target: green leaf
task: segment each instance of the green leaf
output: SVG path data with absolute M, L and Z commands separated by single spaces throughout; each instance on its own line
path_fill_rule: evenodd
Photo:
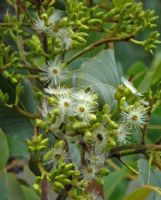
M 21 186 L 21 188 L 24 194 L 25 198 L 22 200 L 40 200 L 40 198 L 33 189 L 30 188 L 26 186 Z
M 149 196 L 151 192 L 157 192 L 161 197 L 161 190 L 159 188 L 148 185 L 146 185 L 138 189 L 134 192 L 125 198 L 124 200 L 146 200 L 148 196 Z
M 138 163 L 139 175 L 139 180 L 142 186 L 148 184 L 149 176 L 149 166 L 147 160 L 143 159 L 139 159 Z
M 135 63 L 128 69 L 127 73 L 126 73 L 128 77 L 133 77 L 133 81 L 132 81 L 136 87 L 139 86 L 139 85 L 145 76 L 147 72 L 147 68 L 144 62 L 140 61 L 139 61 Z
M 142 92 L 147 92 L 152 84 L 156 82 L 154 81 L 160 80 L 161 78 L 161 54 L 157 54 L 154 59 L 151 67 L 148 71 L 146 75 L 142 81 L 139 86 L 139 90 Z
M 1 154 L 0 159 L 0 170 L 4 168 L 9 157 L 9 150 L 7 140 L 7 138 L 3 131 L 0 129 L 0 156 Z
M 78 86 L 85 88 L 89 88 L 90 87 L 94 92 L 98 93 L 101 101 L 104 102 L 108 103 L 113 106 L 114 100 L 113 95 L 116 87 L 117 87 L 120 82 L 120 78 L 121 76 L 117 67 L 116 64 L 114 56 L 114 51 L 112 50 L 103 50 L 93 58 L 89 59 L 82 64 L 77 72 L 78 84 Z
M 4 171 L 1 171 L 0 174 L 0 196 L 1 194 L 0 199 L 3 200 L 23 200 L 25 199 L 19 183 L 17 180 L 15 175 L 13 174 L 8 173 Z
M 31 137 L 33 133 L 33 126 L 32 121 L 31 121 L 17 112 L 13 110 L 7 108 L 1 105 L 0 108 L 0 126 L 7 135 L 13 136 L 19 139 L 20 140 L 24 141 L 25 138 L 31 138 Z M 31 82 L 25 81 L 24 80 L 23 84 L 25 91 L 22 97 L 21 102 L 21 106 L 26 110 L 29 112 L 33 112 L 35 111 L 35 107 L 34 100 L 30 83 Z M 10 97 L 10 103 L 13 103 L 15 98 L 15 88 L 4 78 L 0 76 L 0 82 L 2 91 L 8 93 Z
M 117 187 L 121 184 L 127 173 L 127 170 L 124 169 L 121 171 L 109 173 L 111 174 L 109 175 L 108 176 L 104 178 L 104 195 L 106 200 L 108 200 L 112 199 L 112 196 L 113 192 L 117 192 L 115 191 Z
M 17 157 L 23 157 L 28 159 L 29 158 L 29 154 L 26 143 L 19 138 L 20 137 L 14 136 L 9 136 L 8 134 L 7 139 L 8 137 L 8 142 L 10 154 L 10 156 Z

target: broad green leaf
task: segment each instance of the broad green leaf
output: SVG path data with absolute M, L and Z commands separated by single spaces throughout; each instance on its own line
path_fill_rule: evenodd
M 139 86 L 139 90 L 142 92 L 147 92 L 151 85 L 152 84 L 157 80 L 160 80 L 161 78 L 161 54 L 157 54 L 154 59 L 151 67 L 142 81 Z
M 146 66 L 144 62 L 140 61 L 139 61 L 135 63 L 127 70 L 127 73 L 126 73 L 128 77 L 133 77 L 133 81 L 132 81 L 136 87 L 139 86 L 139 85 L 145 76 L 147 72 L 148 71 Z
M 89 88 L 90 87 L 94 92 L 98 93 L 101 101 L 104 102 L 108 103 L 113 106 L 114 100 L 113 95 L 116 87 L 117 87 L 120 82 L 120 78 L 121 76 L 117 68 L 114 56 L 114 51 L 112 50 L 103 50 L 98 54 L 94 57 L 86 61 L 82 64 L 77 72 L 78 84 L 78 86 L 85 88 Z
M 16 157 L 20 157 L 29 158 L 29 154 L 26 143 L 18 137 L 16 136 L 8 136 L 10 135 L 7 136 L 9 148 L 10 154 L 10 156 Z
M 0 170 L 4 168 L 9 157 L 9 149 L 7 141 L 7 138 L 4 132 L 0 129 Z
M 22 192 L 23 190 L 24 196 L 25 196 L 23 200 L 40 200 L 40 198 L 33 189 L 26 186 L 21 186 Z
M 7 135 L 13 136 L 23 141 L 24 141 L 25 138 L 29 138 L 32 136 L 33 132 L 33 126 L 32 121 L 31 121 L 17 112 L 13 110 L 7 108 L 3 106 L 0 106 L 0 126 L 4 131 Z M 33 96 L 31 89 L 31 86 L 29 82 L 25 81 L 23 84 L 25 89 L 24 95 L 22 97 L 21 101 L 21 105 L 23 108 L 23 109 L 28 111 L 29 112 L 34 112 L 35 110 L 35 108 Z M 4 93 L 8 93 L 10 97 L 10 103 L 12 103 L 14 102 L 15 94 L 15 89 L 6 79 L 1 76 L 0 79 L 0 83 L 1 89 Z
M 25 199 L 19 183 L 16 178 L 16 176 L 10 173 L 4 172 L 6 171 L 1 171 L 0 174 L 0 199 L 3 200 L 23 200 Z
M 156 187 L 154 188 L 157 189 L 156 192 L 153 192 L 148 199 L 149 200 L 160 200 L 161 198 L 160 192 L 158 191 L 161 191 L 161 172 L 159 170 L 153 169 L 151 171 L 150 184 Z
M 139 180 L 141 184 L 141 186 L 145 186 L 143 185 L 149 184 L 155 187 L 156 189 L 156 187 L 160 187 L 161 189 L 161 172 L 152 168 L 152 170 L 150 167 L 147 160 L 143 159 L 141 159 L 138 161 L 139 175 Z M 159 197 L 158 193 L 156 193 L 152 192 L 149 197 L 148 200 L 157 200 Z
M 159 194 L 161 199 L 161 190 L 159 188 L 148 185 L 146 185 L 138 189 L 134 192 L 125 198 L 124 200 L 146 200 L 148 196 L 149 196 L 151 192 L 155 192 Z
M 149 166 L 147 160 L 144 159 L 140 159 L 138 162 L 139 177 L 139 180 L 141 184 L 141 186 L 148 184 L 149 176 Z
M 5 133 L 7 134 L 10 153 L 11 153 L 11 156 L 21 156 L 27 158 L 30 156 L 26 147 L 25 140 L 27 138 L 31 138 L 33 134 L 33 126 L 32 121 L 31 121 L 17 112 L 9 109 L 3 106 L 0 106 L 0 126 Z M 26 81 L 25 80 L 23 84 L 24 86 L 24 93 L 21 100 L 21 105 L 23 108 L 29 112 L 35 112 L 35 105 L 30 83 Z M 1 76 L 0 79 L 0 83 L 2 91 L 9 94 L 10 96 L 10 103 L 14 102 L 15 94 L 15 89 L 6 79 Z
M 111 200 L 112 198 L 112 196 L 111 196 L 116 189 L 120 184 L 122 184 L 123 179 L 124 179 L 127 174 L 127 172 L 124 168 L 123 170 L 116 172 L 109 173 L 111 174 L 109 175 L 108 176 L 104 178 L 104 195 L 106 200 Z

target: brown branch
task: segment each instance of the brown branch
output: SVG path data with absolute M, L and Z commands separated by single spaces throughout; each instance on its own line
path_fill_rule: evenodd
M 41 200 L 49 200 L 49 183 L 48 183 L 46 175 L 45 174 L 41 182 Z
M 155 96 L 154 98 L 152 98 L 149 104 L 149 109 L 148 107 L 147 115 L 148 117 L 147 122 L 144 126 L 142 133 L 142 139 L 141 144 L 145 144 L 145 137 L 146 137 L 149 124 L 150 120 L 153 107 L 154 104 L 156 103 L 157 99 Z
M 125 37 L 113 37 L 102 39 L 98 41 L 97 41 L 94 43 L 88 46 L 81 51 L 76 54 L 68 60 L 67 59 L 66 64 L 69 64 L 76 59 L 87 52 L 96 48 L 99 46 L 103 45 L 104 44 L 113 42 L 122 41 L 128 41 L 134 36 L 127 36 Z
M 14 105 L 11 107 L 9 108 L 11 108 L 19 113 L 25 117 L 32 119 L 40 118 L 41 114 L 40 116 L 40 113 L 35 113 L 37 114 L 30 113 L 22 109 L 21 108 Z
M 147 145 L 140 144 L 136 144 L 134 145 L 126 145 L 118 147 L 111 149 L 109 154 L 108 159 L 116 157 L 119 158 L 123 156 L 125 156 L 133 154 L 143 154 L 153 151 L 161 151 L 161 145 L 151 144 L 145 144 Z

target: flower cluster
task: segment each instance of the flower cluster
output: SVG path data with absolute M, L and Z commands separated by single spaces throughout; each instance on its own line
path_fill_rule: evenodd
M 73 32 L 71 27 L 61 27 L 60 25 L 63 21 L 64 17 L 62 16 L 64 15 L 61 11 L 57 10 L 53 10 L 52 14 L 49 15 L 49 16 L 45 14 L 42 14 L 41 18 L 39 17 L 36 18 L 34 22 L 34 29 L 39 33 L 43 33 L 48 35 L 52 38 L 56 40 L 56 42 L 60 44 L 61 48 L 62 48 L 66 50 L 70 49 L 72 46 L 72 38 L 71 36 Z

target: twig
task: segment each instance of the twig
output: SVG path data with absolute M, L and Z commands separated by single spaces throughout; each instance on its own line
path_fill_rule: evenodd
M 6 107 L 10 109 L 12 109 L 16 111 L 25 117 L 32 119 L 40 118 L 41 114 L 39 113 L 34 114 L 26 111 L 15 105 L 13 105 L 5 104 Z
M 142 139 L 141 144 L 145 144 L 145 139 L 147 132 L 150 120 L 151 114 L 153 107 L 153 106 L 155 103 L 157 99 L 156 98 L 157 97 L 152 98 L 149 104 L 149 108 L 147 112 L 147 117 L 148 115 L 147 122 L 144 126 L 142 133 Z
M 120 158 L 118 158 L 120 162 L 130 170 L 135 174 L 138 175 L 139 173 L 133 168 L 126 163 Z
M 127 36 L 125 37 L 113 37 L 102 39 L 98 41 L 97 41 L 94 43 L 88 46 L 81 51 L 76 54 L 68 60 L 66 62 L 67 66 L 69 64 L 76 59 L 85 53 L 96 48 L 97 47 L 104 44 L 118 41 L 127 41 L 131 39 L 133 37 L 131 36 Z
M 134 154 L 140 154 L 138 153 L 144 154 L 150 151 L 150 152 L 153 151 L 161 151 L 161 145 L 151 144 L 145 144 L 147 145 L 140 144 L 137 144 L 133 145 L 126 145 L 118 147 L 111 149 L 109 154 L 108 159 L 113 158 L 113 157 L 120 158 L 120 157 L 129 155 Z
M 45 174 L 41 182 L 41 200 L 49 200 L 49 183 L 48 183 L 46 175 Z

